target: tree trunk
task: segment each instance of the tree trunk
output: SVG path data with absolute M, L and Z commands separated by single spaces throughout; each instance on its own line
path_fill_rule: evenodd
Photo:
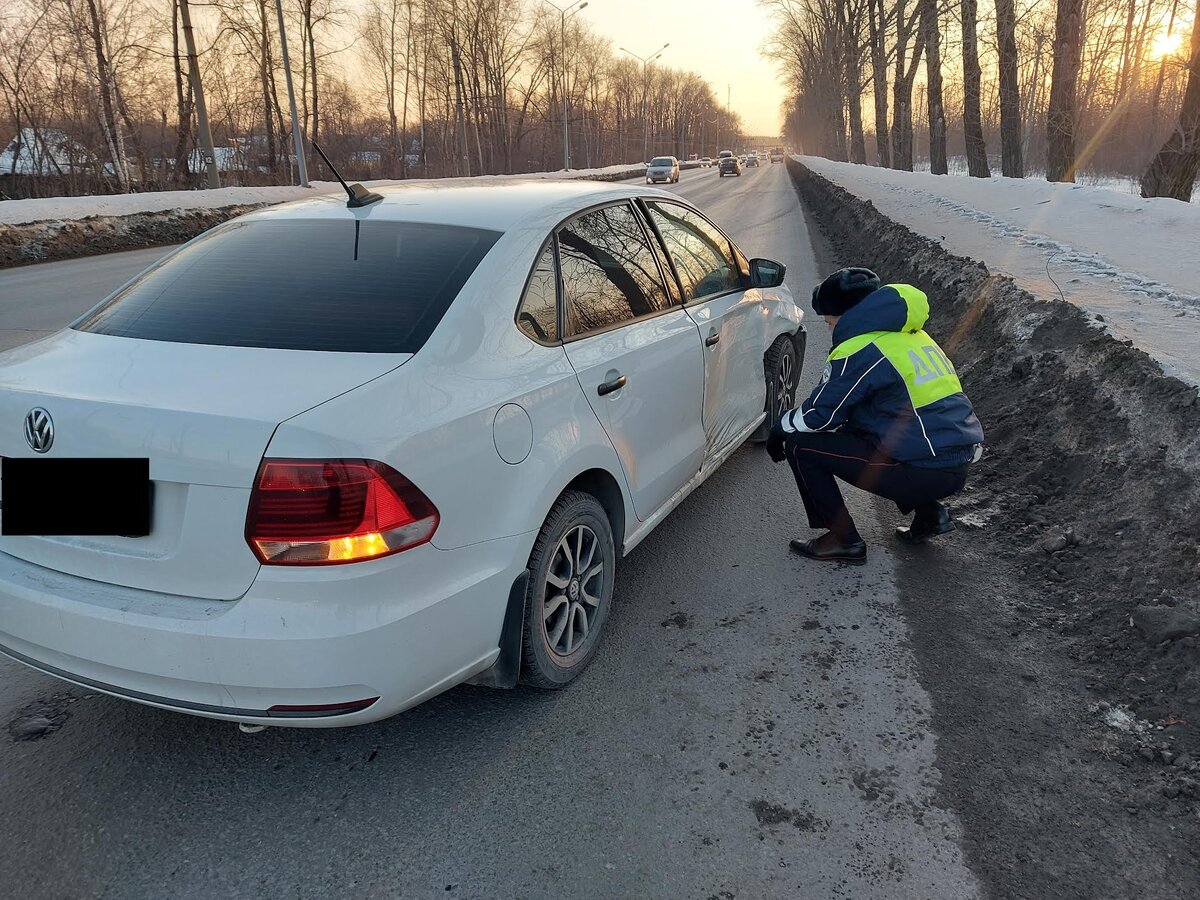
M 1082 46 L 1082 0 L 1058 0 L 1056 21 L 1053 71 L 1047 121 L 1047 180 L 1053 182 L 1063 181 L 1074 182 L 1076 161 L 1074 137 L 1075 133 L 1076 98 Z
M 125 158 L 123 141 L 115 107 L 112 74 L 104 47 L 104 42 L 99 13 L 95 0 L 86 0 L 90 24 L 89 31 L 95 57 L 95 68 L 97 85 L 103 120 L 102 125 L 108 145 L 115 175 L 122 192 L 129 191 L 129 175 Z
M 914 55 L 907 76 L 896 80 L 894 87 L 893 121 L 892 128 L 892 167 L 900 170 L 913 171 L 913 123 L 912 100 L 913 85 L 920 58 L 923 52 L 923 41 L 919 40 L 914 46 Z
M 940 25 L 938 19 L 937 0 L 920 0 L 922 29 L 925 35 L 926 49 L 927 91 L 931 173 L 937 175 L 948 174 L 946 139 L 946 123 L 942 92 L 942 81 L 940 51 Z
M 409 109 L 410 87 L 410 81 L 412 70 L 412 60 L 415 44 L 413 30 L 413 0 L 407 0 L 407 26 L 405 42 L 405 72 L 401 115 L 400 166 L 400 175 L 402 179 L 407 177 L 408 171 L 406 138 L 407 118 Z
M 276 173 L 278 162 L 276 147 L 275 121 L 273 113 L 273 90 L 271 74 L 271 57 L 270 42 L 271 36 L 268 25 L 267 0 L 259 0 L 259 76 L 263 102 L 264 128 L 267 145 L 267 166 L 272 173 Z
M 311 117 L 311 129 L 310 140 L 319 140 L 319 83 L 317 67 L 317 56 L 312 18 L 312 3 L 305 4 L 307 47 L 312 80 L 311 91 L 312 100 Z
M 997 32 L 999 55 L 999 70 L 1002 170 L 1004 177 L 1024 178 L 1022 144 L 1022 133 L 1018 71 L 1018 51 L 1016 41 L 1016 17 L 1015 0 L 996 0 Z
M 915 16 L 908 18 L 905 14 L 904 0 L 898 0 L 896 11 L 896 62 L 893 88 L 892 167 L 899 170 L 913 171 L 913 144 L 912 93 L 917 69 L 924 50 L 924 29 L 916 28 L 917 37 L 913 47 L 913 55 L 906 68 L 905 54 L 909 37 L 914 33 Z
M 191 82 L 184 72 L 185 58 L 180 54 L 179 35 L 179 20 L 178 2 L 173 2 L 173 29 L 172 33 L 177 109 L 177 135 L 175 151 L 174 179 L 177 184 L 186 184 L 190 173 L 189 159 L 190 155 L 189 151 L 191 140 L 191 125 L 194 101 Z
M 861 32 L 861 19 L 855 17 L 853 21 L 847 16 L 847 5 L 843 4 L 839 7 L 838 18 L 844 49 L 842 60 L 842 85 L 849 116 L 850 143 L 848 149 L 848 156 L 851 163 L 866 164 L 866 155 L 861 106 L 862 102 L 862 66 L 860 36 Z
M 850 133 L 849 162 L 866 165 L 866 155 L 861 106 L 861 97 L 856 91 L 849 95 L 849 123 Z
M 398 25 L 397 16 L 398 10 L 397 3 L 393 0 L 388 13 L 388 54 L 384 65 L 387 90 L 386 104 L 388 116 L 389 137 L 388 142 L 388 176 L 395 178 L 398 165 L 399 149 L 399 131 L 396 104 L 396 81 L 397 45 L 396 34 Z
M 981 70 L 978 54 L 977 29 L 977 0 L 961 0 L 964 86 L 964 132 L 969 176 L 987 179 L 990 175 L 981 118 Z
M 1190 51 L 1189 72 L 1177 127 L 1151 163 L 1142 179 L 1142 197 L 1169 197 L 1186 202 L 1190 201 L 1197 177 L 1200 173 L 1200 17 L 1193 24 Z
M 883 0 L 869 0 L 868 8 L 869 16 L 869 28 L 874 104 L 877 165 L 883 167 L 890 167 L 891 161 L 889 143 L 887 81 L 886 38 L 886 19 L 883 7 Z

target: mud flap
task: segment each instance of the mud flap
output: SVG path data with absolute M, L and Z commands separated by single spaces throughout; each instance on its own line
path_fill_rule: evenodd
M 520 673 L 523 629 L 529 574 L 527 569 L 517 577 L 511 588 L 499 642 L 500 654 L 493 666 L 470 679 L 466 683 L 500 689 L 512 689 L 517 685 Z

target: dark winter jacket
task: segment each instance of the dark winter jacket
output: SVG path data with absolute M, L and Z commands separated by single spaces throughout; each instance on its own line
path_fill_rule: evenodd
M 933 468 L 954 468 L 970 462 L 984 433 L 951 363 L 933 339 L 922 329 L 929 315 L 928 297 L 910 284 L 883 285 L 841 316 L 833 333 L 833 348 L 820 383 L 799 409 L 784 414 L 781 424 L 784 431 L 847 431 L 863 437 L 895 461 Z

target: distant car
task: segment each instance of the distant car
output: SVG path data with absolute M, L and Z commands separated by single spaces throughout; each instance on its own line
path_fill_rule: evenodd
M 746 167 L 758 167 L 760 163 L 756 152 L 752 152 L 746 156 Z
M 384 196 L 363 210 L 327 195 L 258 211 L 217 227 L 161 259 L 67 329 L 0 356 L 0 455 L 3 459 L 3 532 L 0 536 L 0 655 L 92 690 L 179 712 L 258 726 L 329 727 L 383 719 L 470 679 L 494 686 L 565 687 L 592 659 L 621 583 L 619 561 L 747 440 L 794 405 L 804 346 L 803 315 L 784 284 L 784 264 L 746 257 L 698 208 L 668 191 L 592 182 L 544 182 L 497 187 L 476 183 L 380 188 Z
M 784 151 L 780 148 L 774 148 L 770 154 L 770 160 L 772 164 L 784 162 Z
M 700 167 L 710 167 L 713 165 L 713 161 L 711 157 L 706 156 L 701 158 L 700 163 Z
M 659 182 L 678 183 L 680 176 L 680 166 L 678 158 L 672 157 L 657 157 L 651 160 L 646 170 L 646 182 L 651 184 Z
M 719 172 L 719 176 L 723 177 L 728 174 L 740 176 L 742 169 L 741 161 L 736 157 L 731 154 L 730 155 L 721 157 L 718 162 Z
M 734 153 L 730 150 L 723 150 L 718 153 L 718 159 L 729 157 L 733 157 Z

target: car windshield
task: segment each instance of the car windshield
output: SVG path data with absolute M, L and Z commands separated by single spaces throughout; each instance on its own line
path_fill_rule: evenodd
M 279 219 L 231 223 L 214 231 L 155 266 L 73 326 L 80 331 L 168 342 L 302 350 L 393 353 L 414 353 L 420 349 L 476 267 L 499 238 L 499 232 L 463 227 L 384 221 Z
M 661 157 L 655 158 L 651 161 L 651 165 L 656 166 L 671 166 L 673 162 L 672 158 Z

